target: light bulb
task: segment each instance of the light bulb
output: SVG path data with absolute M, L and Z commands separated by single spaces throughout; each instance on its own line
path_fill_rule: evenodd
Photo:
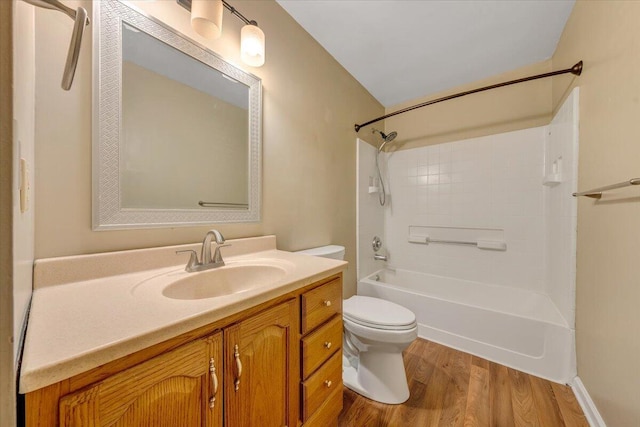
M 241 60 L 248 65 L 255 67 L 259 67 L 263 65 L 265 61 L 265 36 L 263 31 L 255 24 L 246 24 L 241 30 Z

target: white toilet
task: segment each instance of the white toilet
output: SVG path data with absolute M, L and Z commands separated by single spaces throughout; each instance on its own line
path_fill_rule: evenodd
M 350 389 L 370 399 L 387 404 L 399 404 L 404 402 L 410 397 L 403 360 L 402 353 L 417 337 L 417 325 L 414 313 L 400 305 L 381 299 L 357 295 L 343 301 L 343 319 L 344 329 L 343 352 L 343 383 Z M 332 245 L 300 251 L 301 253 L 338 259 L 343 259 L 345 247 Z
M 343 354 L 343 382 L 350 389 L 370 399 L 387 404 L 399 404 L 404 402 L 410 397 L 403 360 L 402 353 L 417 337 L 417 325 L 414 313 L 400 305 L 381 299 L 356 295 L 344 301 L 343 306 L 344 337 Z

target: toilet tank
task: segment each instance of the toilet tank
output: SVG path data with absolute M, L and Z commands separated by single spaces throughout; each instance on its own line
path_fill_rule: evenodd
M 316 256 L 335 259 L 342 260 L 344 259 L 345 251 L 345 247 L 337 245 L 328 245 L 299 251 L 295 252 L 298 253 Z

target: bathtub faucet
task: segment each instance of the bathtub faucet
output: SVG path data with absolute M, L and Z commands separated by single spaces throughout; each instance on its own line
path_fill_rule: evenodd
M 385 255 L 381 255 L 376 253 L 375 255 L 374 253 L 374 260 L 387 261 L 387 256 Z

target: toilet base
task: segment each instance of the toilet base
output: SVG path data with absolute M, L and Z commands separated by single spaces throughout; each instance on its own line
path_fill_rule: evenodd
M 401 404 L 408 400 L 410 394 L 408 387 L 401 353 L 388 353 L 366 354 L 361 354 L 359 355 L 369 359 L 377 359 L 375 360 L 353 360 L 358 367 L 354 367 L 347 357 L 343 355 L 343 382 L 346 387 L 355 392 L 369 399 L 386 404 Z M 369 366 L 376 366 L 385 367 L 378 372 L 366 368 Z
M 343 382 L 344 386 L 353 391 L 367 398 L 374 400 L 369 393 L 361 387 L 357 380 L 357 372 L 355 368 L 351 366 L 345 366 L 343 363 Z

